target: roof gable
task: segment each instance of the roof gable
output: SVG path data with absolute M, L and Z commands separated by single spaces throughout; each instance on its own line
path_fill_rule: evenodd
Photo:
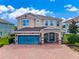
M 39 18 L 41 20 L 46 20 L 47 19 L 52 20 L 50 19 L 57 20 L 61 20 L 62 22 L 62 19 L 49 16 L 37 15 L 36 13 L 36 15 L 31 13 L 27 13 L 18 17 L 15 18 L 18 19 L 22 19 L 20 18 L 24 19 L 28 17 L 26 16 L 30 16 L 29 15 L 33 17 L 34 18 Z

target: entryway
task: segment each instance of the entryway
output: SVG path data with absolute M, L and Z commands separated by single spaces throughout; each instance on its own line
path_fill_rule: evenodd
M 45 33 L 44 36 L 44 42 L 47 43 L 52 43 L 56 42 L 58 38 L 58 34 L 56 33 Z

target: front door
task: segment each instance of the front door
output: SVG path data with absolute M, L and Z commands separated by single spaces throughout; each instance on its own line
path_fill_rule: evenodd
M 45 43 L 51 43 L 55 42 L 55 33 L 45 33 L 44 36 Z
M 54 42 L 55 40 L 55 33 L 49 33 L 49 34 L 48 38 L 49 36 L 48 41 L 50 42 Z

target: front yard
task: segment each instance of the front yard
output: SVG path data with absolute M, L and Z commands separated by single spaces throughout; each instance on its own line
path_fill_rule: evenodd
M 64 37 L 63 43 L 65 44 L 73 50 L 79 53 L 79 34 L 65 34 Z
M 79 46 L 73 45 L 66 45 L 69 47 L 74 51 L 79 53 Z

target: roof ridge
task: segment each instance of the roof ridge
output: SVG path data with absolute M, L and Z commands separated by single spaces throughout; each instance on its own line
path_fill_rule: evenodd
M 46 17 L 57 19 L 64 20 L 62 19 L 57 17 L 47 16 L 41 15 L 30 13 L 26 13 L 22 15 L 15 18 L 17 19 L 22 16 L 25 15 L 32 15 L 38 17 L 45 17 L 48 18 Z

